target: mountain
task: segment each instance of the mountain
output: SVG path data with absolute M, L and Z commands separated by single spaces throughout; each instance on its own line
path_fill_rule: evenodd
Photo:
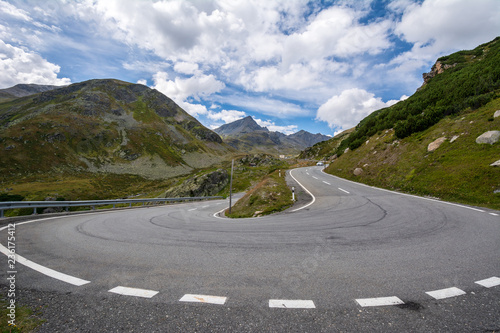
M 270 132 L 266 127 L 262 127 L 256 123 L 254 119 L 250 116 L 246 117 L 227 124 L 223 125 L 216 129 L 214 131 L 220 135 L 225 136 L 231 136 L 238 135 L 246 133 L 251 133 L 255 131 L 259 131 Z
M 130 174 L 152 179 L 162 179 L 190 173 L 194 169 L 208 167 L 235 150 L 225 144 L 217 134 L 206 128 L 166 96 L 145 86 L 111 79 L 87 81 L 53 89 L 44 86 L 38 87 L 31 85 L 6 90 L 11 94 L 23 94 L 40 90 L 41 92 L 0 103 L 0 172 L 2 181 L 37 174 L 71 173 Z
M 265 127 L 259 126 L 251 116 L 246 117 L 224 125 L 214 130 L 217 133 L 222 136 L 223 140 L 231 146 L 243 152 L 250 153 L 263 153 L 261 152 L 276 154 L 296 154 L 303 149 L 318 142 L 329 139 L 329 137 L 321 134 L 312 134 L 306 131 L 302 130 L 289 136 L 279 132 L 270 131 Z
M 60 86 L 48 85 L 26 84 L 19 84 L 12 87 L 4 89 L 0 89 L 0 99 L 13 99 L 47 91 L 53 90 L 62 87 Z
M 330 139 L 330 137 L 322 134 L 320 133 L 313 134 L 309 132 L 304 130 L 300 130 L 299 132 L 294 133 L 287 136 L 288 139 L 291 140 L 295 141 L 307 147 L 313 146 L 314 144 Z
M 301 156 L 313 156 L 319 159 L 326 158 L 332 160 L 326 172 L 342 177 L 371 185 L 467 204 L 500 209 L 500 130 L 500 37 L 492 41 L 479 46 L 473 50 L 464 50 L 438 59 L 430 72 L 423 75 L 425 82 L 411 97 L 390 107 L 376 111 L 364 119 L 351 131 L 303 152 Z

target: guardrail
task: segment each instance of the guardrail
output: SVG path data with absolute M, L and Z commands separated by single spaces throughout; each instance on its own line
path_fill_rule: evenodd
M 96 206 L 111 205 L 115 208 L 119 204 L 129 204 L 129 208 L 133 205 L 131 204 L 142 203 L 144 207 L 146 203 L 153 203 L 162 202 L 165 204 L 169 202 L 192 201 L 203 200 L 222 199 L 222 196 L 214 196 L 210 197 L 192 197 L 170 198 L 154 198 L 132 199 L 97 200 L 77 201 L 24 201 L 4 202 L 0 202 L 0 218 L 4 218 L 4 210 L 10 209 L 33 208 L 33 214 L 37 215 L 37 208 L 48 208 L 52 207 L 59 208 L 65 208 L 67 212 L 70 207 L 91 207 L 94 211 Z

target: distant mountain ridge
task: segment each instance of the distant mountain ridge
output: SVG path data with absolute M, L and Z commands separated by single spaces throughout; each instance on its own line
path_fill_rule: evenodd
M 0 98 L 16 98 L 23 97 L 43 92 L 53 90 L 64 86 L 45 85 L 31 84 L 18 84 L 12 87 L 4 89 L 0 89 Z
M 224 141 L 233 147 L 245 153 L 264 152 L 278 154 L 296 154 L 302 150 L 319 142 L 330 139 L 330 137 L 319 133 L 313 134 L 304 130 L 288 135 L 279 132 L 271 131 L 268 128 L 260 126 L 250 115 L 246 117 L 238 120 L 231 123 L 225 124 L 214 130 L 217 134 L 221 135 Z

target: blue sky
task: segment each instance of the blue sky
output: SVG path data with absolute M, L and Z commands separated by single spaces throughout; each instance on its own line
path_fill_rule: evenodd
M 500 0 L 482 0 L 311 1 L 293 0 L 166 0 L 160 1 L 138 0 L 88 0 L 74 1 L 0 0 L 0 89 L 20 83 L 30 83 L 63 85 L 98 78 L 113 78 L 147 85 L 164 93 L 208 127 L 213 128 L 251 114 L 263 126 L 289 134 L 302 129 L 330 135 L 354 126 L 369 113 L 411 96 L 422 83 L 422 72 L 428 72 L 438 57 L 459 50 L 473 48 L 500 35 Z

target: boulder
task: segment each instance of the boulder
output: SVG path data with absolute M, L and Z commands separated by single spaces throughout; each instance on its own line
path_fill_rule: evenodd
M 429 153 L 430 152 L 434 151 L 440 147 L 440 145 L 446 141 L 446 137 L 441 137 L 437 139 L 429 144 L 427 149 Z
M 500 117 L 500 110 L 497 110 L 494 114 L 494 118 Z
M 363 169 L 361 168 L 355 168 L 353 172 L 355 176 L 358 176 L 362 174 L 363 173 Z
M 450 141 L 450 143 L 452 143 L 458 139 L 459 137 L 459 135 L 456 135 L 452 137 Z
M 489 165 L 495 167 L 500 167 L 500 160 L 496 160 L 498 161 L 492 163 L 492 164 Z
M 491 144 L 491 145 L 499 141 L 500 137 L 500 131 L 490 131 L 483 133 L 483 134 L 476 138 L 476 143 L 481 144 Z

